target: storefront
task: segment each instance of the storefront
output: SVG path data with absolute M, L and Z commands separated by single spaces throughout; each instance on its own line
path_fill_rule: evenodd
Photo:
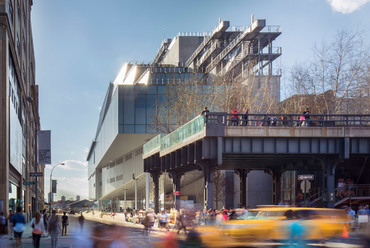
M 23 211 L 24 209 L 24 199 L 21 198 L 21 191 L 19 186 L 12 182 L 9 182 L 9 211 L 12 210 L 13 212 L 17 212 L 16 211 L 17 206 L 21 206 Z M 23 189 L 23 191 L 23 197 L 25 194 Z

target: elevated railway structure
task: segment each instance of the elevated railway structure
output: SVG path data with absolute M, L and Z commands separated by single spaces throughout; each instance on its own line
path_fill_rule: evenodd
M 335 188 L 337 167 L 343 171 L 360 171 L 368 175 L 370 162 L 367 158 L 370 153 L 370 115 L 311 115 L 309 127 L 302 127 L 295 122 L 298 115 L 248 115 L 248 121 L 242 117 L 235 119 L 232 114 L 222 113 L 210 113 L 199 116 L 166 136 L 160 135 L 147 142 L 144 146 L 144 171 L 150 173 L 153 179 L 155 187 L 155 205 L 158 209 L 158 178 L 163 173 L 169 173 L 172 177 L 175 191 L 180 191 L 180 177 L 191 170 L 202 170 L 204 178 L 204 203 L 207 208 L 213 207 L 213 171 L 218 170 L 234 170 L 240 177 L 241 204 L 245 206 L 246 198 L 246 177 L 251 170 L 264 170 L 272 175 L 273 182 L 272 187 L 273 197 L 272 202 L 276 204 L 280 201 L 281 177 L 283 172 L 288 170 L 301 171 L 317 171 L 320 176 L 317 180 L 325 205 L 333 208 L 336 201 Z M 370 184 L 370 179 L 364 176 L 359 183 Z

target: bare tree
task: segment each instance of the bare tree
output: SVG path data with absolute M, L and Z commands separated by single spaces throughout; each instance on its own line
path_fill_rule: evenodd
M 322 103 L 325 108 L 322 113 L 369 113 L 369 71 L 370 65 L 368 49 L 363 41 L 360 33 L 342 30 L 338 32 L 333 41 L 328 42 L 324 41 L 314 47 L 313 52 L 313 60 L 308 63 L 297 64 L 292 69 L 290 74 L 292 94 L 296 94 L 322 96 Z M 324 94 L 324 92 L 331 92 L 331 94 Z M 306 106 L 310 103 L 306 102 Z
M 230 73 L 226 75 L 206 78 L 194 74 L 193 78 L 185 81 L 179 82 L 175 80 L 167 86 L 165 97 L 156 103 L 156 110 L 152 117 L 154 123 L 157 123 L 159 131 L 163 133 L 169 133 L 198 115 L 206 105 L 212 112 L 226 112 L 230 113 L 235 108 L 241 110 L 245 107 L 249 108 L 250 113 L 270 113 L 276 111 L 276 107 L 280 97 L 279 93 L 280 83 L 280 76 L 256 76 L 251 68 L 244 73 L 236 77 Z

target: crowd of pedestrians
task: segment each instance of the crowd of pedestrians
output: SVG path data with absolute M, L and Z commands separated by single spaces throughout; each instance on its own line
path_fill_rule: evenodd
M 58 240 L 59 234 L 66 235 L 67 233 L 67 227 L 69 222 L 65 212 L 61 219 L 57 214 L 56 210 L 52 210 L 51 214 L 49 216 L 46 210 L 36 212 L 30 222 L 31 223 L 26 224 L 26 219 L 22 212 L 22 208 L 17 206 L 15 215 L 10 209 L 8 218 L 5 216 L 4 211 L 0 213 L 0 229 L 1 234 L 5 234 L 9 233 L 11 240 L 16 239 L 16 248 L 22 247 L 22 237 L 26 229 L 26 225 L 29 225 L 32 229 L 32 236 L 33 244 L 35 248 L 39 248 L 42 237 L 50 236 L 50 247 L 57 247 Z
M 298 115 L 294 115 L 294 121 L 293 119 L 289 121 L 287 115 L 282 115 L 279 119 L 275 116 L 267 114 L 256 115 L 250 119 L 250 114 L 249 110 L 246 106 L 240 111 L 235 107 L 232 111 L 228 120 L 228 125 L 233 126 L 247 126 L 251 125 L 256 126 L 286 126 L 303 127 L 307 127 L 317 125 L 317 123 L 311 121 L 311 113 L 309 108 L 305 109 L 302 114 Z M 210 110 L 206 107 L 204 107 L 203 111 L 198 114 L 202 115 L 206 115 L 210 113 Z

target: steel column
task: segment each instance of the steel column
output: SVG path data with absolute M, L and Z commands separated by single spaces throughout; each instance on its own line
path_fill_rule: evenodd
M 154 209 L 155 213 L 159 213 L 159 180 L 160 174 L 158 173 L 150 173 L 151 176 L 153 180 L 154 186 Z

